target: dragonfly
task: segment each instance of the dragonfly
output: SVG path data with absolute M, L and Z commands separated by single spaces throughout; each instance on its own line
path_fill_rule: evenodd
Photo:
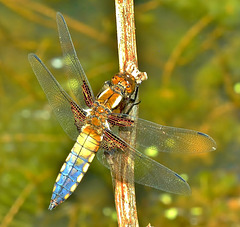
M 119 74 L 114 75 L 109 83 L 105 84 L 99 94 L 95 97 L 90 85 L 78 58 L 66 23 L 62 15 L 58 12 L 56 17 L 60 42 L 63 53 L 63 58 L 67 71 L 68 79 L 68 83 L 74 97 L 73 98 L 65 91 L 42 61 L 34 54 L 29 54 L 28 58 L 32 68 L 60 124 L 69 137 L 75 141 L 74 145 L 61 168 L 54 185 L 49 210 L 51 210 L 66 200 L 75 190 L 83 178 L 95 156 L 97 154 L 99 161 L 107 167 L 110 168 L 107 160 L 107 156 L 115 157 L 121 155 L 122 159 L 129 158 L 134 161 L 134 181 L 140 184 L 172 193 L 189 195 L 191 190 L 187 182 L 178 174 L 147 156 L 143 152 L 148 148 L 154 149 L 158 152 L 197 153 L 212 151 L 216 149 L 216 143 L 211 137 L 203 133 L 197 131 L 160 125 L 140 118 L 135 118 L 123 113 L 116 112 L 115 110 L 134 93 L 138 82 L 135 77 L 127 73 Z M 117 127 L 136 127 L 136 148 L 131 146 L 113 131 Z

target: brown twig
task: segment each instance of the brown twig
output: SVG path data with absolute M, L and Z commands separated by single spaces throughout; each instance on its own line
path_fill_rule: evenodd
M 129 158 L 124 158 L 123 160 L 121 154 L 112 163 L 111 167 L 111 171 L 115 193 L 115 203 L 117 212 L 118 222 L 119 226 L 139 226 L 138 221 L 137 215 L 135 195 L 134 178 L 134 162 Z M 134 11 L 134 7 L 133 0 L 115 0 L 116 12 L 117 32 L 118 42 L 119 64 L 119 69 L 121 74 L 127 71 L 130 65 L 135 65 L 137 68 L 137 62 L 136 41 L 135 34 Z M 128 143 L 133 146 L 135 145 L 135 130 L 130 131 L 120 131 L 120 136 Z M 131 115 L 136 117 L 138 113 L 138 108 L 136 105 L 131 112 Z M 108 161 L 111 163 L 111 160 Z
M 118 44 L 119 64 L 119 68 L 120 72 L 125 72 L 127 68 L 128 63 L 131 62 L 135 63 L 137 66 L 137 61 L 136 42 L 135 33 L 134 12 L 134 7 L 133 0 L 115 0 L 116 14 L 117 32 Z

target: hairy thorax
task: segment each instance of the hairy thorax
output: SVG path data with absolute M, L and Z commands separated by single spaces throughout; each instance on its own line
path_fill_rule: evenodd
M 89 127 L 93 129 L 100 135 L 104 134 L 103 133 L 103 130 L 107 128 L 109 129 L 109 125 L 107 121 L 108 117 L 108 116 L 111 112 L 110 109 L 101 104 L 97 101 L 95 101 L 92 108 L 89 112 L 86 119 L 86 123 Z

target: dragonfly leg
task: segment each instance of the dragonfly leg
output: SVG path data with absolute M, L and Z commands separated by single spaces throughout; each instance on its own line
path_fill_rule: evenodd
M 140 104 L 141 102 L 140 100 L 139 102 L 133 103 L 131 105 L 127 111 L 126 110 L 126 114 L 129 114 L 134 106 Z
M 137 85 L 136 88 L 136 90 L 133 98 L 130 99 L 130 102 L 134 103 L 136 101 L 139 91 L 139 85 Z
M 131 104 L 129 108 L 127 109 L 125 113 L 128 114 L 129 114 L 134 106 L 140 104 L 141 102 L 142 101 L 136 102 L 135 102 L 137 98 L 139 90 L 139 86 L 137 84 L 136 89 L 133 99 L 132 97 L 129 101 Z

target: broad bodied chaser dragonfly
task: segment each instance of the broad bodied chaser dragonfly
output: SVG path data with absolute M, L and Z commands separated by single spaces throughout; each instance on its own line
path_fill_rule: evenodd
M 95 99 L 90 85 L 76 54 L 68 28 L 62 15 L 57 12 L 57 22 L 60 41 L 63 53 L 63 58 L 67 71 L 69 85 L 76 99 L 76 102 L 68 95 L 42 61 L 34 54 L 29 54 L 29 61 L 38 80 L 47 97 L 50 104 L 60 124 L 65 131 L 75 142 L 74 146 L 65 161 L 56 180 L 53 190 L 51 201 L 49 208 L 51 210 L 66 200 L 74 191 L 87 171 L 97 152 L 100 161 L 106 166 L 108 165 L 106 159 L 105 154 L 112 155 L 120 155 L 129 157 L 134 160 L 134 174 L 135 182 L 168 192 L 180 194 L 190 194 L 191 190 L 188 184 L 181 176 L 145 155 L 127 143 L 112 131 L 113 126 L 126 127 L 137 127 L 136 144 L 139 150 L 143 151 L 147 148 L 151 147 L 160 152 L 175 152 L 198 153 L 216 150 L 216 144 L 214 140 L 206 134 L 196 131 L 159 125 L 139 118 L 136 119 L 126 114 L 118 113 L 113 111 L 120 106 L 123 100 L 129 98 L 135 90 L 136 84 L 136 78 L 128 74 L 116 74 L 107 85 L 102 90 Z

